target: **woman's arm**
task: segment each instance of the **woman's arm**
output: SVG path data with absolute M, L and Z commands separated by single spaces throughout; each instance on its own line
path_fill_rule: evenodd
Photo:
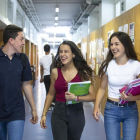
M 55 86 L 55 81 L 57 78 L 57 69 L 53 69 L 51 75 L 51 82 L 48 94 L 47 94 L 45 102 L 43 111 L 40 124 L 43 129 L 47 128 L 46 124 L 45 126 L 46 120 L 46 115 L 53 100 L 55 95 L 55 89 L 54 84 Z
M 95 102 L 94 106 L 93 115 L 96 121 L 99 121 L 99 117 L 100 113 L 99 106 L 103 97 L 105 93 L 106 88 L 108 83 L 108 76 L 105 74 L 104 74 L 101 79 L 100 87 L 97 93 Z

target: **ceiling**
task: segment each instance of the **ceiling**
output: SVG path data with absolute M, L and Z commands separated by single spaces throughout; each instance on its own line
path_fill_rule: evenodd
M 78 28 L 82 23 L 83 21 L 87 20 L 87 18 L 92 10 L 102 1 L 100 0 L 18 0 L 19 3 L 23 9 L 26 13 L 29 18 L 38 31 L 40 32 L 44 42 L 47 42 L 52 47 L 58 47 L 58 46 L 63 40 L 67 39 L 71 39 L 71 34 L 75 32 L 74 31 L 78 29 Z M 54 8 L 59 7 L 59 12 L 56 12 Z M 56 16 L 58 16 L 58 20 L 56 22 L 55 17 Z M 57 24 L 57 26 L 55 26 L 55 21 Z
M 54 38 L 55 40 L 55 47 L 56 47 L 60 44 L 63 39 L 67 39 L 68 38 L 68 34 L 70 29 L 72 25 L 72 21 L 76 18 L 80 11 L 81 6 L 84 5 L 85 5 L 86 1 L 84 0 L 32 0 L 33 3 L 38 16 L 41 24 L 42 26 L 43 31 L 45 31 L 48 35 L 47 37 L 47 35 L 43 37 L 44 39 L 44 41 L 46 41 L 51 45 L 54 47 Z M 57 5 L 59 7 L 59 11 L 58 13 L 54 11 Z M 58 16 L 58 21 L 55 20 L 55 16 Z M 55 26 L 55 22 L 57 22 L 57 26 Z M 57 34 L 54 34 L 55 33 Z
M 22 8 L 25 12 L 35 27 L 38 32 L 40 32 L 44 42 L 47 42 L 52 47 L 58 47 L 58 46 L 63 40 L 68 39 L 70 38 L 72 33 L 81 25 L 83 21 L 87 20 L 87 18 L 90 13 L 101 1 L 102 0 L 17 0 Z M 59 9 L 59 12 L 56 12 L 55 9 L 58 5 Z M 54 16 L 58 16 L 58 20 L 56 21 Z M 57 26 L 55 26 L 55 21 L 56 23 L 57 22 Z

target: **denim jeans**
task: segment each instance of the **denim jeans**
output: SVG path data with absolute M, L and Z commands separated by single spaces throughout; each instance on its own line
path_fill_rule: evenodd
M 22 140 L 23 133 L 24 129 L 24 125 L 25 121 L 21 120 L 14 120 L 16 121 L 6 122 L 0 122 L 0 140 L 7 140 L 7 134 L 8 136 L 8 140 Z
M 81 135 L 85 125 L 85 118 L 83 108 L 83 103 L 79 103 L 72 105 L 66 105 L 66 103 L 58 102 L 56 102 L 52 115 L 51 121 L 53 136 L 54 140 L 80 140 Z
M 107 140 L 119 140 L 120 138 L 120 122 L 122 122 L 123 134 L 123 140 L 135 140 L 136 138 L 136 136 L 138 124 L 139 119 L 138 116 L 137 104 L 136 103 L 133 105 L 125 107 L 118 107 L 117 105 L 113 105 L 112 103 L 107 102 L 105 107 L 104 118 L 104 122 L 106 137 Z

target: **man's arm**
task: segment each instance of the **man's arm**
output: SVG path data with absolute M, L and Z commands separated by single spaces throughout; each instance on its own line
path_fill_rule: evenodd
M 30 82 L 31 81 L 24 81 L 22 84 L 23 90 L 27 100 L 31 108 L 32 112 L 32 119 L 31 117 L 30 122 L 34 124 L 37 123 L 38 119 L 38 116 L 37 116 L 35 104 L 33 96 L 32 88 Z
M 41 84 L 44 80 L 43 77 L 43 73 L 44 69 L 42 65 L 40 65 L 40 73 L 41 75 L 40 82 Z

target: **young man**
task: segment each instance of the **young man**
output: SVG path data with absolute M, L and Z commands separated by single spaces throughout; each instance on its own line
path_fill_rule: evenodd
M 25 40 L 23 32 L 23 29 L 15 25 L 8 25 L 5 29 L 3 35 L 3 40 L 4 46 L 0 48 L 0 140 L 7 140 L 7 133 L 8 135 L 8 139 L 11 140 L 22 140 L 23 133 L 24 129 L 25 115 L 25 109 L 22 91 L 22 87 L 24 92 L 24 93 L 31 107 L 32 113 L 32 119 L 30 119 L 31 123 L 35 124 L 38 120 L 38 115 L 37 117 L 36 109 L 33 97 L 32 88 L 30 82 L 31 79 L 32 81 L 32 77 L 30 65 L 27 57 L 25 54 L 25 63 L 23 66 L 20 54 L 22 52 L 22 48 L 25 44 Z
M 44 47 L 45 55 L 40 61 L 40 69 L 41 77 L 40 81 L 42 84 L 43 80 L 45 85 L 46 91 L 46 96 L 49 90 L 50 84 L 50 70 L 52 69 L 50 69 L 52 62 L 54 56 L 50 54 L 50 47 L 47 43 Z M 52 106 L 54 106 L 55 102 L 55 99 L 54 99 L 51 105 Z M 50 109 L 48 110 L 51 110 L 51 106 Z

